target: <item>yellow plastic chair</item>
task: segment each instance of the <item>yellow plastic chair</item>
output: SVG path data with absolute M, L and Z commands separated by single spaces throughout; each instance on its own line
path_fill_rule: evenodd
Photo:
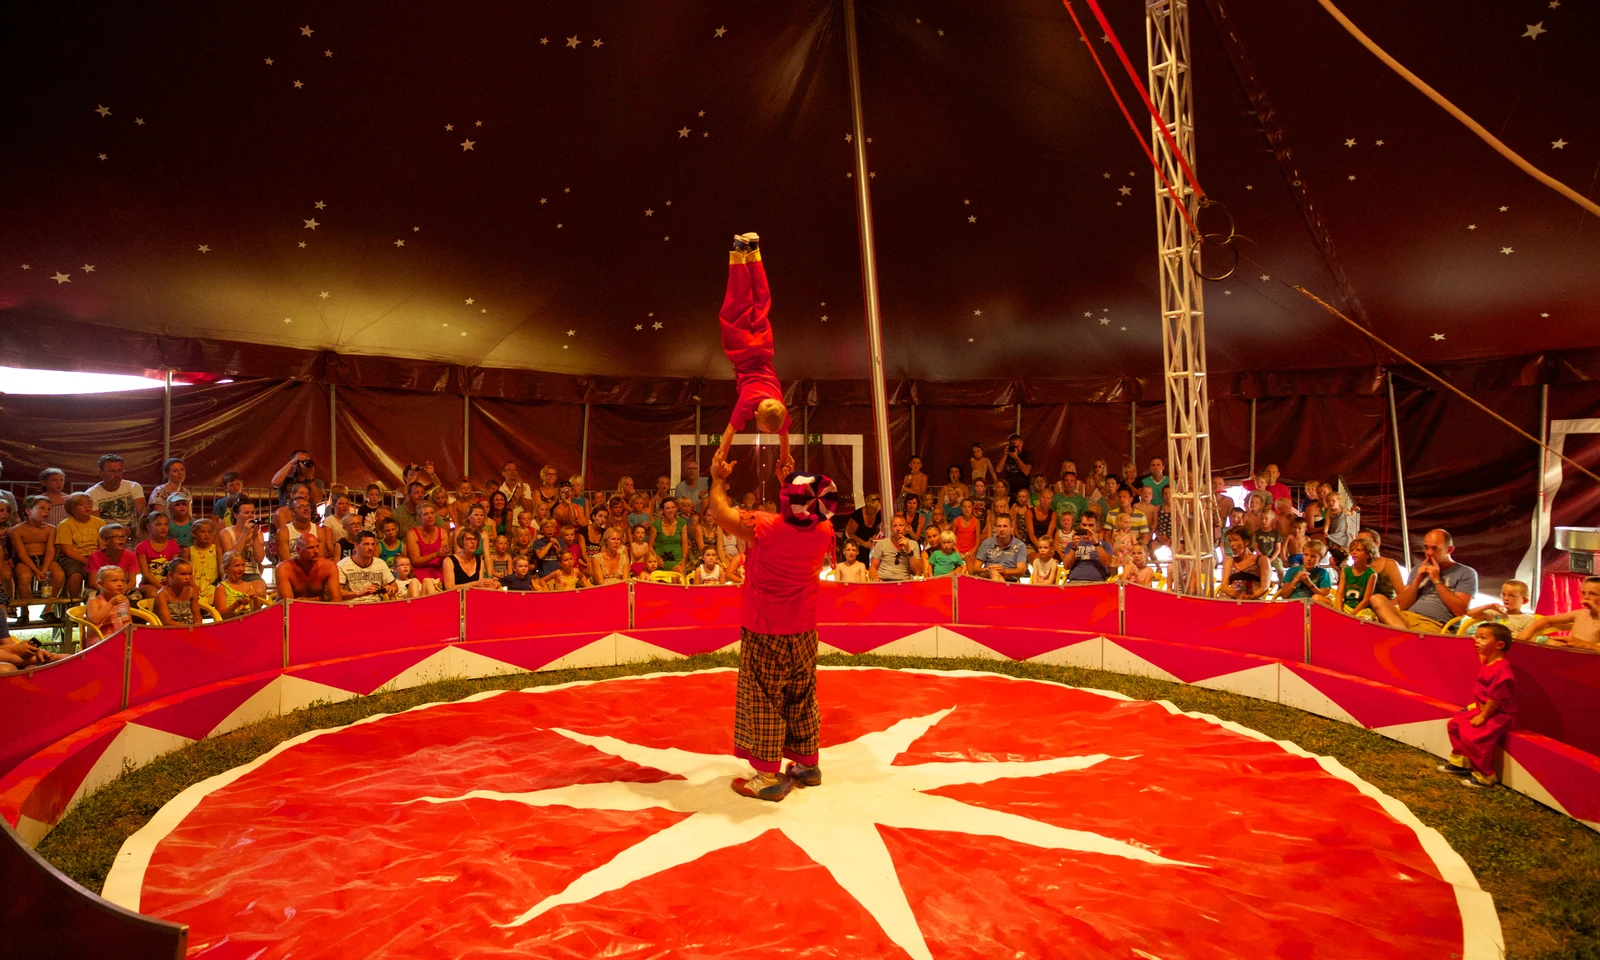
M 138 617 L 153 625 L 163 625 L 154 611 L 154 598 L 143 598 L 138 600 L 130 612 L 137 617 L 141 612 L 146 616 Z M 214 621 L 221 621 L 222 617 L 211 605 L 197 599 L 195 603 L 201 614 L 201 620 L 194 625 L 198 625 L 208 616 Z
M 104 640 L 104 635 L 98 626 L 86 619 L 86 603 L 66 609 L 65 614 L 69 622 L 80 627 L 80 646 L 86 646 L 90 630 L 94 635 L 96 643 Z M 160 625 L 159 619 L 153 612 L 138 606 L 132 606 L 129 612 L 132 619 L 152 625 Z
M 647 575 L 643 578 L 649 582 L 668 583 L 684 585 L 688 582 L 680 571 L 663 569 Z

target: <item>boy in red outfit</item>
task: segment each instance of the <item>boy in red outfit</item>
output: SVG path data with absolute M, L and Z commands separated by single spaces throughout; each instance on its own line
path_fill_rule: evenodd
M 773 335 L 770 323 L 770 292 L 759 249 L 759 236 L 754 233 L 737 234 L 729 258 L 729 275 L 724 301 L 719 314 L 722 345 L 735 370 L 738 399 L 720 444 L 719 455 L 726 461 L 735 435 L 753 417 L 760 433 L 779 433 L 780 449 L 776 473 L 781 477 L 793 472 L 794 464 L 789 448 L 790 417 L 782 399 L 782 386 L 775 373 Z
M 1476 679 L 1472 702 L 1449 720 L 1447 728 L 1453 753 L 1447 763 L 1439 766 L 1441 771 L 1464 777 L 1462 784 L 1475 787 L 1491 786 L 1499 781 L 1495 773 L 1495 752 L 1502 746 L 1514 720 L 1516 711 L 1512 695 L 1515 683 L 1515 675 L 1506 657 L 1512 643 L 1512 634 L 1503 623 L 1486 623 L 1479 627 L 1474 636 L 1482 665 Z

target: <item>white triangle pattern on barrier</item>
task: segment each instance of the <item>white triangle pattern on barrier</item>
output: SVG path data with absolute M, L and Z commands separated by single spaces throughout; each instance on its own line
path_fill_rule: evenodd
M 1452 753 L 1447 729 L 1448 717 L 1371 728 L 1372 731 L 1389 738 L 1418 748 L 1436 756 L 1447 758 Z
M 141 767 L 157 757 L 197 742 L 184 736 L 128 722 L 110 742 L 75 789 L 61 813 L 62 818 L 86 796 L 122 774 L 126 770 Z
M 539 667 L 537 671 L 547 671 L 585 668 L 616 665 L 619 661 L 618 654 L 618 641 L 625 639 L 621 634 L 612 633 L 587 644 Z
M 1106 637 L 1096 637 L 1091 639 L 1077 642 L 1028 658 L 1027 662 L 1099 670 L 1104 670 L 1104 662 Z
M 1224 691 L 1271 702 L 1279 702 L 1279 663 L 1273 662 L 1230 673 L 1195 681 L 1194 686 Z
M 358 693 L 288 674 L 280 676 L 280 711 L 286 713 L 318 703 L 331 703 L 360 697 Z
M 236 707 L 207 733 L 207 737 L 217 736 L 254 722 L 280 714 L 282 710 L 282 682 L 284 678 L 280 675 L 269 682 Z
M 1103 642 L 1103 669 L 1110 672 L 1146 677 L 1181 684 L 1183 681 L 1163 668 L 1126 649 L 1107 637 Z
M 1289 668 L 1280 664 L 1278 685 L 1279 691 L 1278 702 L 1314 714 L 1360 727 L 1365 727 L 1353 715 Z

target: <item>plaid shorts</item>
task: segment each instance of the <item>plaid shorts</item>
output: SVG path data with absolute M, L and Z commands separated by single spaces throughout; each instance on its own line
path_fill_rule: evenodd
M 734 741 L 736 756 L 749 760 L 759 772 L 778 772 L 783 757 L 811 766 L 817 763 L 820 717 L 816 697 L 816 663 L 818 639 L 815 629 L 801 634 L 769 635 L 742 629 L 736 700 Z

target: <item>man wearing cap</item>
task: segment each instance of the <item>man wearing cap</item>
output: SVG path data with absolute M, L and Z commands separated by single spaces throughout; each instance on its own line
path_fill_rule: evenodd
M 719 528 L 747 543 L 741 599 L 741 635 L 734 732 L 735 754 L 755 767 L 752 776 L 733 778 L 732 789 L 743 796 L 780 802 L 796 784 L 810 788 L 822 783 L 818 763 L 820 716 L 816 698 L 816 607 L 820 571 L 834 539 L 829 519 L 837 507 L 835 485 L 825 476 L 797 472 L 787 475 L 779 494 L 778 513 L 738 510 L 728 498 L 727 481 L 735 466 L 719 450 L 712 458 L 708 511 Z M 781 769 L 783 759 L 791 761 L 786 771 Z

